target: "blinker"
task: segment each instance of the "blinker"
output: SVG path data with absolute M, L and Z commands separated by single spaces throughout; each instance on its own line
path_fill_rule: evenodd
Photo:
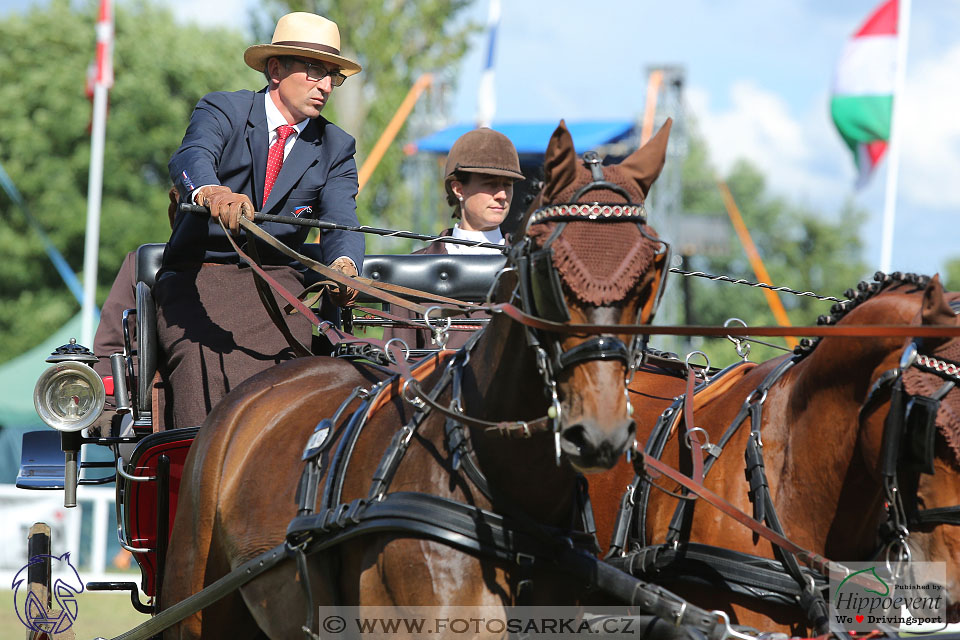
M 934 473 L 933 463 L 936 428 L 935 422 L 940 403 L 939 399 L 922 396 L 914 396 L 908 402 L 906 408 L 905 426 L 901 448 L 900 463 L 901 470 L 930 474 Z
M 534 310 L 538 316 L 555 322 L 568 322 L 570 318 L 559 275 L 553 264 L 553 251 L 551 247 L 531 253 L 529 270 L 531 295 Z

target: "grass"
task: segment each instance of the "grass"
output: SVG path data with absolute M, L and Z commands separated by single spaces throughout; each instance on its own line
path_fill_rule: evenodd
M 77 640 L 91 640 L 99 636 L 110 638 L 118 635 L 149 619 L 147 615 L 141 614 L 134 609 L 127 594 L 84 592 L 78 596 L 78 612 L 76 621 L 71 628 L 75 633 Z M 0 640 L 21 640 L 25 638 L 26 629 L 18 618 L 14 609 L 13 592 L 4 588 L 0 593 Z

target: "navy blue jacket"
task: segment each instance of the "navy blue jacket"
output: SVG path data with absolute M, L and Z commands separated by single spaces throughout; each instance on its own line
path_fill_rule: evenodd
M 223 185 L 238 193 L 246 194 L 258 208 L 262 201 L 268 150 L 268 135 L 263 91 L 214 92 L 204 96 L 195 108 L 181 145 L 169 162 L 170 175 L 184 203 L 193 190 L 205 185 Z M 321 116 L 311 120 L 299 136 L 284 162 L 262 213 L 314 218 L 346 225 L 357 226 L 356 201 L 358 186 L 354 138 Z M 163 270 L 195 269 L 202 262 L 235 263 L 239 260 L 217 222 L 207 217 L 191 214 L 178 214 L 163 259 Z M 340 256 L 352 257 L 360 271 L 365 247 L 362 234 L 348 231 L 323 231 L 321 238 L 323 261 L 328 264 Z M 286 244 L 296 249 L 305 239 L 310 228 L 269 222 L 259 225 Z M 289 258 L 259 242 L 260 254 L 265 264 L 291 264 Z M 243 233 L 237 243 L 243 244 Z

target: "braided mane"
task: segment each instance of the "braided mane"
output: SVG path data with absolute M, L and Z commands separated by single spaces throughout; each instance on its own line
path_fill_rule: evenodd
M 861 281 L 857 284 L 856 289 L 850 288 L 845 291 L 844 295 L 848 300 L 834 304 L 831 308 L 829 315 L 820 315 L 817 320 L 817 325 L 835 325 L 854 309 L 892 287 L 904 284 L 911 284 L 922 290 L 926 287 L 932 276 L 909 273 L 894 272 L 888 275 L 881 271 L 874 273 L 873 282 Z M 804 337 L 794 351 L 796 355 L 807 356 L 820 342 L 819 338 L 812 340 Z

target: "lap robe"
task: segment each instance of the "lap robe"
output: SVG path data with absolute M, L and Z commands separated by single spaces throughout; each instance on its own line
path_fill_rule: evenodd
M 170 272 L 163 275 L 154 288 L 154 297 L 157 304 L 160 357 L 159 369 L 165 388 L 166 397 L 164 422 L 167 428 L 198 426 L 218 402 L 244 380 L 280 362 L 294 357 L 292 350 L 269 316 L 257 293 L 252 270 L 231 264 L 209 264 L 196 271 Z M 296 295 L 303 289 L 301 275 L 288 266 L 264 266 L 265 270 L 285 288 Z M 291 333 L 309 347 L 312 334 L 312 324 L 299 313 L 287 318 Z M 274 292 L 275 297 L 281 309 L 286 302 Z

